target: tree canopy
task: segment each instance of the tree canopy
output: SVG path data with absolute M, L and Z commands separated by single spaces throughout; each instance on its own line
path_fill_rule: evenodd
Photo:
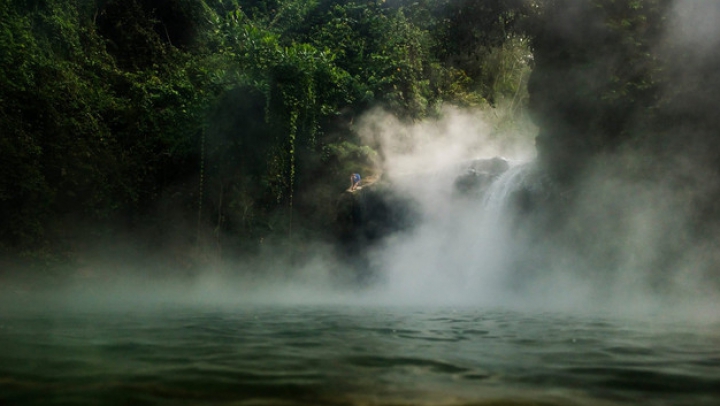
M 153 248 L 171 236 L 189 247 L 201 240 L 232 253 L 254 248 L 264 238 L 296 232 L 320 232 L 332 222 L 332 203 L 351 170 L 370 169 L 376 152 L 361 143 L 351 126 L 355 118 L 372 107 L 382 107 L 409 121 L 435 115 L 444 103 L 483 106 L 517 96 L 527 78 L 528 63 L 517 56 L 528 51 L 513 27 L 524 9 L 514 1 L 477 2 L 380 0 L 365 2 L 326 0 L 98 0 L 83 2 L 68 0 L 1 0 L 0 5 L 0 175 L 0 253 L 49 262 L 71 258 L 89 241 L 129 234 L 140 238 Z M 513 69 L 502 64 L 513 59 Z
M 129 235 L 149 250 L 210 246 L 217 256 L 257 250 L 263 241 L 277 237 L 304 239 L 309 235 L 321 235 L 332 227 L 333 203 L 351 171 L 372 171 L 379 152 L 362 143 L 352 124 L 366 111 L 379 106 L 408 122 L 433 117 L 447 104 L 486 109 L 505 107 L 510 121 L 529 108 L 541 130 L 536 142 L 540 159 L 556 182 L 570 185 L 591 158 L 633 146 L 666 158 L 679 150 L 695 154 L 712 174 L 718 174 L 717 113 L 717 57 L 700 42 L 687 43 L 687 34 L 673 28 L 679 0 L 584 0 L 378 0 L 362 1 L 316 0 L 91 0 L 0 0 L 0 253 L 4 257 L 25 257 L 44 264 L 71 259 L 89 242 Z M 713 213 L 713 193 L 693 201 L 703 213 Z M 675 58 L 688 62 L 689 72 Z M 207 254 L 193 252 L 195 260 Z

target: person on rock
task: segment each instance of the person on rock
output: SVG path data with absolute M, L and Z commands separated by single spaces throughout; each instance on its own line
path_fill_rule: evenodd
M 358 189 L 361 180 L 361 176 L 357 173 L 353 173 L 351 176 L 351 182 L 350 191 L 354 191 Z

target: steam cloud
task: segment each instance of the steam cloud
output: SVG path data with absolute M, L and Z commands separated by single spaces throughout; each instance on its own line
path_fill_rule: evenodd
M 317 245 L 312 259 L 299 265 L 275 255 L 276 260 L 247 261 L 228 270 L 213 270 L 202 275 L 193 284 L 162 282 L 155 284 L 142 277 L 119 284 L 112 281 L 96 290 L 84 289 L 71 302 L 83 307 L 99 298 L 109 303 L 134 303 L 138 305 L 167 300 L 194 303 L 360 303 L 508 306 L 529 310 L 546 309 L 599 310 L 619 313 L 664 312 L 709 317 L 720 302 L 716 287 L 706 282 L 716 273 L 707 271 L 720 262 L 715 235 L 699 240 L 692 239 L 688 223 L 693 213 L 673 186 L 662 182 L 629 179 L 608 168 L 617 168 L 646 159 L 633 150 L 623 150 L 616 156 L 597 162 L 581 184 L 578 201 L 566 215 L 564 225 L 545 239 L 542 220 L 516 224 L 506 212 L 481 200 L 453 195 L 452 181 L 458 174 L 458 163 L 475 158 L 503 156 L 515 165 L 501 181 L 511 183 L 532 182 L 533 166 L 534 146 L 531 134 L 495 134 L 483 112 L 447 108 L 438 120 L 407 124 L 379 110 L 371 111 L 357 123 L 357 130 L 366 142 L 380 148 L 383 159 L 383 175 L 401 191 L 419 203 L 422 215 L 413 230 L 393 235 L 366 253 L 379 276 L 376 284 L 363 290 L 336 283 L 344 265 L 335 258 L 330 247 Z M 665 44 L 694 50 L 696 63 L 706 63 L 708 54 L 717 59 L 719 9 L 715 1 L 676 0 L 673 10 L 674 19 Z M 682 171 L 692 174 L 691 184 L 717 187 L 720 181 L 707 177 L 702 165 L 690 161 Z M 567 36 L 573 33 L 566 27 L 559 27 Z
M 468 198 L 454 194 L 454 181 L 465 168 L 461 164 L 470 160 L 503 157 L 516 164 L 531 160 L 534 154 L 533 134 L 495 134 L 482 112 L 447 107 L 439 120 L 407 124 L 381 111 L 373 111 L 359 121 L 359 132 L 370 144 L 378 144 L 384 158 L 384 175 L 392 181 L 395 188 L 416 202 L 421 210 L 419 223 L 412 231 L 393 236 L 369 253 L 373 267 L 380 273 L 379 290 L 374 300 L 411 304 L 499 304 L 504 289 L 500 284 L 509 243 L 506 239 L 506 226 L 500 209 L 493 210 L 482 203 L 482 197 Z
M 480 115 L 469 117 L 454 109 L 436 124 L 403 126 L 395 119 L 374 113 L 367 117 L 361 131 L 383 147 L 386 173 L 409 195 L 421 203 L 423 221 L 412 232 L 393 237 L 371 254 L 376 268 L 385 273 L 384 294 L 394 302 L 451 304 L 461 303 L 539 308 L 602 311 L 624 314 L 654 314 L 709 319 L 717 318 L 715 310 L 720 302 L 717 280 L 719 259 L 716 233 L 696 235 L 697 210 L 690 203 L 695 196 L 711 196 L 720 184 L 705 155 L 692 156 L 693 149 L 682 150 L 667 160 L 643 149 L 645 145 L 624 148 L 590 163 L 576 190 L 578 198 L 569 207 L 557 229 L 538 218 L 518 225 L 504 213 L 491 210 L 480 202 L 456 198 L 451 191 L 453 173 L 443 170 L 464 159 L 500 155 L 528 160 L 527 144 L 498 144 L 490 135 Z M 700 75 L 711 69 L 718 60 L 717 22 L 720 10 L 716 2 L 676 1 L 671 9 L 671 22 L 656 52 L 666 55 L 674 84 L 666 92 L 685 86 L 695 88 Z M 717 105 L 693 99 L 691 94 L 684 99 L 700 121 L 714 116 Z M 700 128 L 704 123 L 678 123 L 677 139 Z M 653 175 L 642 179 L 622 169 L 642 166 Z M 673 61 L 668 52 L 686 51 L 686 60 Z M 707 137 L 690 138 L 702 149 Z M 557 27 L 566 35 L 574 35 L 567 27 Z M 532 168 L 527 168 L 525 177 L 532 178 Z

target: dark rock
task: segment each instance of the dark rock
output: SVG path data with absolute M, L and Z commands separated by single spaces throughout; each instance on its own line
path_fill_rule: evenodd
M 372 275 L 368 262 L 367 252 L 369 248 L 391 234 L 410 229 L 419 215 L 413 201 L 394 190 L 390 183 L 378 182 L 371 185 L 364 186 L 359 190 L 352 192 L 346 191 L 338 198 L 336 210 L 336 234 L 338 242 L 339 254 L 355 269 L 359 279 L 369 279 Z
M 337 203 L 336 217 L 337 235 L 341 242 L 352 245 L 357 244 L 369 244 L 382 238 L 394 232 L 406 229 L 410 227 L 416 214 L 411 200 L 394 191 L 390 184 L 385 183 L 373 184 L 354 192 L 346 192 L 341 195 Z
M 509 169 L 510 165 L 505 159 L 499 157 L 495 157 L 490 159 L 480 159 L 474 160 L 468 163 L 467 168 L 464 173 L 456 178 L 454 185 L 457 192 L 461 194 L 474 194 L 485 191 L 496 178 Z

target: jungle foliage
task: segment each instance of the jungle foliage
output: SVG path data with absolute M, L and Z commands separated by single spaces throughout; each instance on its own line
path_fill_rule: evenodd
M 540 127 L 537 143 L 539 157 L 555 180 L 570 185 L 590 159 L 633 145 L 649 152 L 648 157 L 669 157 L 681 149 L 708 163 L 709 176 L 720 174 L 717 129 L 718 58 L 702 44 L 667 41 L 671 0 L 348 0 L 0 0 L 0 257 L 27 258 L 36 263 L 79 262 L 90 241 L 100 245 L 127 237 L 149 252 L 168 252 L 175 268 L 258 250 L 270 239 L 299 242 L 324 235 L 332 229 L 334 205 L 353 171 L 372 173 L 378 152 L 360 142 L 353 127 L 356 117 L 377 106 L 409 122 L 435 116 L 445 103 L 486 109 L 506 107 L 510 123 L 528 107 Z M 717 213 L 712 192 L 692 201 L 704 213 Z M 675 60 L 688 61 L 689 70 Z
M 662 292 L 681 273 L 696 273 L 706 286 L 717 288 L 719 257 L 717 247 L 720 225 L 720 117 L 717 112 L 720 107 L 720 32 L 716 23 L 720 14 L 718 3 L 687 0 L 595 0 L 589 1 L 547 0 L 525 31 L 532 39 L 534 60 L 533 73 L 529 82 L 530 108 L 540 129 L 536 142 L 538 160 L 552 183 L 552 192 L 543 191 L 539 230 L 533 238 L 582 256 L 588 275 L 620 275 L 628 270 L 643 269 L 649 286 Z M 645 226 L 658 227 L 633 243 L 633 235 Z M 652 253 L 643 264 L 635 262 L 637 253 L 647 249 Z M 633 252 L 629 266 L 626 252 Z
M 525 103 L 524 83 L 529 73 L 528 45 L 515 25 L 530 8 L 518 1 L 385 0 L 355 1 L 319 0 L 46 0 L 0 0 L 0 253 L 4 257 L 22 257 L 46 264 L 67 260 L 78 261 L 91 242 L 117 241 L 128 236 L 151 252 L 180 247 L 177 261 L 185 263 L 257 249 L 263 241 L 278 236 L 302 239 L 309 233 L 318 235 L 331 228 L 333 206 L 351 171 L 372 171 L 376 151 L 362 145 L 351 127 L 354 119 L 368 109 L 379 106 L 410 122 L 437 114 L 443 103 L 489 107 L 504 99 Z

